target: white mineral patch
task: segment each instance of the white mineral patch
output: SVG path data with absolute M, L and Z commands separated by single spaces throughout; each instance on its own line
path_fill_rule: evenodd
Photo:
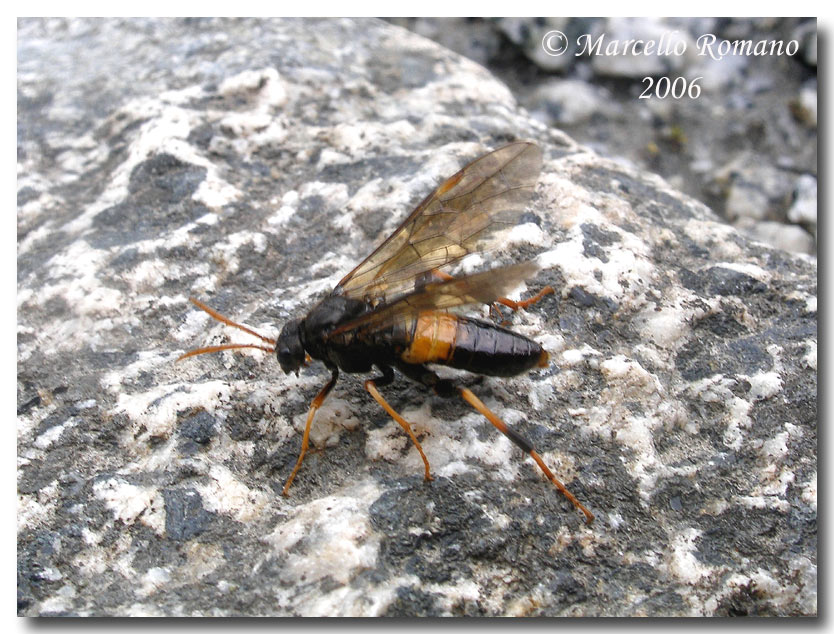
M 742 256 L 742 250 L 731 237 L 737 233 L 732 226 L 719 222 L 690 219 L 685 226 L 682 232 L 698 245 L 714 253 L 714 259 L 723 258 L 731 262 Z
M 655 275 L 655 269 L 648 256 L 647 245 L 621 232 L 621 242 L 604 248 L 609 261 L 604 262 L 598 258 L 586 256 L 584 252 L 584 236 L 580 225 L 585 222 L 594 222 L 607 230 L 620 233 L 619 229 L 600 219 L 600 213 L 591 207 L 581 206 L 574 210 L 573 223 L 568 232 L 566 240 L 538 256 L 537 261 L 545 268 L 558 267 L 567 281 L 562 290 L 562 296 L 567 297 L 573 287 L 577 286 L 594 295 L 611 299 L 633 310 L 644 304 L 642 289 L 647 287 Z
M 471 579 L 457 578 L 454 583 L 448 584 L 442 584 L 432 583 L 426 584 L 426 591 L 431 592 L 437 599 L 437 603 L 442 612 L 449 615 L 453 614 L 454 608 L 466 602 L 477 602 L 481 597 L 481 586 Z
M 802 358 L 802 364 L 806 367 L 815 370 L 817 369 L 817 340 L 807 340 L 805 344 L 807 352 Z
M 165 509 L 162 497 L 157 487 L 142 487 L 128 483 L 123 478 L 114 477 L 109 479 L 96 482 L 93 488 L 95 495 L 104 502 L 113 513 L 115 518 L 125 524 L 131 525 L 137 520 L 154 530 L 157 534 L 162 535 L 165 529 Z
M 665 557 L 665 566 L 669 574 L 683 582 L 691 585 L 699 583 L 703 579 L 711 575 L 713 571 L 712 568 L 701 563 L 696 556 L 697 542 L 700 538 L 701 532 L 693 527 L 679 531 L 673 538 Z
M 250 231 L 242 231 L 227 235 L 224 240 L 218 242 L 213 246 L 213 250 L 219 260 L 223 263 L 226 270 L 231 273 L 236 273 L 239 269 L 239 259 L 237 254 L 242 247 L 251 245 L 252 250 L 261 254 L 265 252 L 267 243 L 266 237 L 263 233 Z
M 181 267 L 173 267 L 169 264 L 157 259 L 149 259 L 141 262 L 131 270 L 122 274 L 123 279 L 128 283 L 134 292 L 146 292 L 151 289 L 157 289 L 161 287 L 167 279 L 178 279 L 181 275 Z
M 166 585 L 170 580 L 170 572 L 167 568 L 161 567 L 154 567 L 147 570 L 143 576 L 139 579 L 140 585 L 137 592 L 140 597 L 147 597 Z
M 630 450 L 628 457 L 624 459 L 627 469 L 639 484 L 639 492 L 642 500 L 648 505 L 658 478 L 671 475 L 680 475 L 676 469 L 666 468 L 657 454 L 654 442 L 655 434 L 666 428 L 683 427 L 686 418 L 684 406 L 678 400 L 670 400 L 657 376 L 647 371 L 637 362 L 619 354 L 600 363 L 600 371 L 606 379 L 606 385 L 600 394 L 597 406 L 571 410 L 571 415 L 576 419 L 580 434 L 597 435 L 607 440 L 612 439 Z M 632 401 L 640 402 L 643 407 L 642 413 L 638 415 L 631 411 L 626 404 Z
M 329 147 L 326 147 L 319 153 L 318 162 L 316 166 L 319 171 L 327 167 L 335 165 L 344 165 L 350 163 L 352 160 L 350 156 L 342 152 L 337 151 Z
M 313 617 L 373 617 L 383 615 L 387 607 L 396 597 L 398 584 L 395 579 L 390 579 L 381 585 L 372 584 L 370 588 L 366 587 L 351 588 L 350 586 L 344 586 L 323 594 L 317 593 L 306 598 L 300 602 L 301 608 L 299 612 L 304 616 Z M 416 577 L 409 585 L 417 583 Z
M 816 511 L 817 505 L 817 477 L 815 472 L 811 480 L 810 480 L 802 486 L 802 492 L 801 496 L 803 500 L 809 503 Z
M 354 413 L 354 409 L 351 404 L 336 395 L 331 394 L 317 412 L 310 431 L 310 441 L 314 447 L 318 448 L 336 445 L 343 430 L 355 430 L 359 424 L 359 420 Z M 294 417 L 293 426 L 300 435 L 306 426 L 307 412 Z
M 382 492 L 372 480 L 363 480 L 336 494 L 313 500 L 294 510 L 290 518 L 280 523 L 274 531 L 264 538 L 264 542 L 270 547 L 272 556 L 285 556 L 285 563 L 282 567 L 282 579 L 284 583 L 297 585 L 313 583 L 328 576 L 340 584 L 348 584 L 360 571 L 375 568 L 379 546 L 379 536 L 372 527 L 368 511 L 369 507 Z
M 532 222 L 516 225 L 507 233 L 505 245 L 527 244 L 535 246 L 543 246 L 547 243 L 545 234 L 539 226 Z
M 299 188 L 298 195 L 301 201 L 313 197 L 322 199 L 322 204 L 326 203 L 329 207 L 343 209 L 350 199 L 348 188 L 344 183 L 338 183 L 315 181 L 310 181 L 305 183 Z
M 787 445 L 789 435 L 787 431 L 776 434 L 777 435 L 772 438 L 764 442 L 761 449 L 762 454 L 766 458 L 782 458 L 787 455 L 788 448 Z
M 151 604 L 150 605 L 136 602 L 126 608 L 125 616 L 138 618 L 155 617 L 186 616 L 183 614 L 178 614 L 175 610 L 174 614 L 170 614 L 163 610 L 159 605 Z M 193 614 L 189 613 L 189 616 L 198 616 Z
M 220 216 L 216 213 L 210 212 L 198 217 L 195 222 L 202 225 L 211 226 L 216 225 L 219 221 Z M 191 230 L 190 223 L 183 228 L 188 228 L 189 233 Z M 174 231 L 177 232 L 181 230 L 179 229 Z
M 172 434 L 179 412 L 201 407 L 210 413 L 230 400 L 230 389 L 227 383 L 220 381 L 208 381 L 204 383 L 182 383 L 160 384 L 147 391 L 130 394 L 120 393 L 111 414 L 127 414 L 137 429 L 142 426 L 145 430 L 141 437 L 167 437 Z M 134 432 L 130 430 L 129 436 L 133 436 Z
M 755 264 L 742 262 L 737 262 L 718 262 L 712 266 L 732 270 L 749 276 L 764 283 L 768 283 L 771 279 L 771 274 Z
M 429 461 L 433 475 L 452 477 L 460 473 L 471 470 L 470 462 L 485 464 L 489 467 L 490 477 L 498 477 L 505 480 L 511 480 L 517 477 L 520 462 L 514 454 L 512 442 L 497 431 L 478 413 L 467 413 L 456 420 L 441 420 L 431 416 L 430 403 L 426 401 L 417 408 L 409 408 L 399 413 L 408 421 L 418 438 Z M 401 463 L 405 473 L 423 473 L 425 465 L 404 430 L 391 419 L 384 427 L 367 431 L 366 455 L 373 460 L 383 459 L 388 461 Z M 511 425 L 521 415 L 503 407 L 501 403 L 488 401 L 484 403 Z M 478 438 L 483 424 L 490 428 L 484 441 Z
M 640 327 L 640 333 L 646 339 L 665 349 L 674 349 L 684 341 L 686 336 L 691 330 L 692 320 L 703 316 L 706 312 L 702 301 L 692 301 L 698 298 L 694 293 L 682 288 L 676 288 L 671 291 L 669 296 L 664 296 L 660 304 L 651 303 L 636 317 L 636 322 Z
M 211 209 L 219 209 L 241 198 L 242 194 L 238 189 L 224 181 L 214 174 L 212 170 L 200 184 L 192 196 L 194 201 L 202 203 Z
M 625 520 L 621 514 L 617 512 L 610 512 L 605 514 L 606 519 L 607 518 L 609 526 L 614 530 L 618 530 L 620 528 L 625 524 Z
M 364 183 L 345 204 L 345 213 L 340 214 L 334 221 L 335 226 L 348 231 L 356 231 L 356 217 L 368 212 L 391 207 L 391 186 L 380 179 L 373 179 Z M 398 219 L 397 214 L 393 214 L 386 220 L 390 223 Z M 391 233 L 379 227 L 381 233 Z M 361 237 L 356 232 L 356 238 Z
M 185 548 L 188 560 L 188 571 L 190 575 L 199 579 L 204 577 L 210 574 L 226 563 L 223 544 L 208 544 L 193 540 L 188 543 Z M 218 583 L 218 590 L 224 591 L 222 586 Z
M 39 490 L 37 495 L 19 495 L 17 501 L 17 512 L 16 517 L 18 530 L 24 530 L 30 527 L 45 524 L 52 516 L 56 507 L 56 502 L 58 491 L 58 482 L 54 481 Z
M 194 488 L 201 494 L 204 508 L 210 511 L 227 515 L 240 522 L 247 522 L 257 519 L 272 499 L 272 495 L 260 490 L 249 488 L 242 482 L 234 477 L 233 473 L 225 466 L 218 464 L 214 464 L 210 467 L 209 474 L 210 479 L 207 483 L 199 484 Z
M 602 362 L 600 368 L 603 375 L 609 382 L 616 380 L 650 394 L 663 390 L 658 378 L 644 369 L 640 364 L 622 355 L 617 355 Z
M 109 252 L 93 248 L 84 240 L 77 240 L 48 260 L 45 265 L 50 279 L 56 281 L 46 283 L 37 293 L 34 299 L 40 305 L 56 296 L 63 298 L 76 314 L 83 315 L 118 313 L 121 309 L 124 295 L 116 289 L 103 286 L 97 273 L 104 268 L 111 256 Z
M 410 438 L 394 420 L 380 428 L 369 429 L 366 433 L 365 454 L 371 461 L 384 460 L 394 462 L 411 442 Z M 402 414 L 409 423 L 414 420 L 412 414 L 403 412 Z
M 536 412 L 541 412 L 550 409 L 556 392 L 554 385 L 552 383 L 543 381 L 534 381 L 531 385 L 527 395 L 531 406 Z
M 743 430 L 750 427 L 752 423 L 750 412 L 752 408 L 752 403 L 734 395 L 731 389 L 735 384 L 735 380 L 719 374 L 691 383 L 688 389 L 694 396 L 708 403 L 722 404 L 726 412 L 724 419 L 727 427 L 723 437 L 724 443 L 730 448 L 737 451 L 741 448 L 744 438 Z
M 170 367 L 174 360 L 175 353 L 164 350 L 151 350 L 147 351 L 140 351 L 136 354 L 137 360 L 116 370 L 103 374 L 100 383 L 103 389 L 113 392 L 120 391 L 122 385 L 126 382 L 136 378 L 143 373 L 158 373 L 161 369 Z
M 578 365 L 590 356 L 599 356 L 602 354 L 585 343 L 581 349 L 570 349 L 562 351 L 561 356 L 562 365 L 573 366 Z
M 339 123 L 326 135 L 335 149 L 353 159 L 366 155 L 370 149 L 389 146 L 393 143 L 398 144 L 407 143 L 415 132 L 413 125 L 402 119 L 392 121 L 371 121 L 365 120 L 358 124 L 348 123 Z
M 19 256 L 28 253 L 35 244 L 45 239 L 54 235 L 54 223 L 50 221 L 46 221 L 42 225 L 27 233 L 23 238 L 18 241 L 17 250 Z
M 72 416 L 62 423 L 52 426 L 36 438 L 34 444 L 40 449 L 46 449 L 60 438 L 63 432 L 74 427 L 80 422 L 80 418 Z
M 299 199 L 299 194 L 296 190 L 292 190 L 282 195 L 280 207 L 272 214 L 267 219 L 267 224 L 271 227 L 280 227 L 290 220 L 297 211 Z
M 288 96 L 286 86 L 279 73 L 273 68 L 264 68 L 245 71 L 228 78 L 221 83 L 218 90 L 221 95 L 228 96 L 233 96 L 239 93 L 257 94 L 259 98 L 259 105 L 265 109 L 282 106 L 287 102 Z
M 764 400 L 770 398 L 778 393 L 782 390 L 783 383 L 779 372 L 761 372 L 751 377 L 746 377 L 751 385 L 748 395 L 754 401 Z
M 82 529 L 82 536 L 85 543 L 91 546 L 97 546 L 101 542 L 102 538 L 101 533 L 94 531 L 87 527 Z
M 52 596 L 47 598 L 39 604 L 39 613 L 43 614 L 54 613 L 60 613 L 64 612 L 69 613 L 73 613 L 77 612 L 73 608 L 73 602 L 70 598 L 61 596 Z M 42 575 L 47 580 L 46 571 L 45 570 Z
M 748 587 L 759 592 L 764 596 L 768 597 L 767 602 L 782 613 L 786 610 L 791 612 L 795 609 L 804 614 L 816 614 L 816 566 L 803 557 L 797 557 L 788 562 L 788 568 L 794 572 L 795 583 L 781 583 L 772 577 L 770 573 L 760 568 L 748 575 L 736 573 L 731 575 L 725 582 L 725 590 L 720 593 L 718 597 L 731 595 L 740 591 L 747 592 Z

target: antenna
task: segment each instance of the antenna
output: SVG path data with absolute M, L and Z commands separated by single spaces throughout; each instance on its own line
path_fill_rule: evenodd
M 201 348 L 189 351 L 177 358 L 176 361 L 201 354 L 210 353 L 219 351 L 232 349 L 251 348 L 257 349 L 271 353 L 275 351 L 276 341 L 260 334 L 249 328 L 231 320 L 193 297 L 189 297 L 189 300 L 196 306 L 207 313 L 216 320 L 227 325 L 237 328 L 269 344 L 272 347 L 268 347 L 255 344 L 226 344 Z

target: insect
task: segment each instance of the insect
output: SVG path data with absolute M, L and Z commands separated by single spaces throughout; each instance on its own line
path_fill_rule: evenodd
M 439 377 L 427 364 L 439 364 L 489 376 L 512 376 L 548 364 L 548 353 L 535 341 L 489 321 L 463 316 L 452 311 L 471 304 L 503 305 L 515 310 L 529 306 L 554 290 L 548 286 L 526 301 L 514 301 L 502 296 L 538 270 L 532 261 L 456 278 L 439 270 L 476 251 L 498 227 L 514 224 L 533 192 L 542 164 L 542 151 L 532 142 L 514 142 L 476 159 L 437 187 L 378 248 L 340 281 L 333 291 L 310 310 L 305 317 L 287 322 L 275 341 L 227 318 L 192 297 L 191 302 L 219 321 L 256 336 L 268 345 L 226 344 L 191 350 L 178 359 L 227 349 L 258 348 L 275 354 L 284 373 L 296 372 L 312 358 L 323 362 L 332 376 L 314 398 L 308 411 L 299 457 L 282 491 L 286 496 L 308 450 L 310 429 L 315 415 L 338 380 L 339 373 L 369 373 L 376 367 L 381 374 L 364 382 L 365 389 L 406 432 L 423 460 L 426 481 L 432 479 L 429 462 L 410 424 L 389 405 L 377 389 L 393 382 L 395 369 L 443 397 L 461 397 L 534 460 L 548 478 L 591 522 L 594 516 L 556 478 L 530 443 L 506 424 L 480 401 L 471 390 Z

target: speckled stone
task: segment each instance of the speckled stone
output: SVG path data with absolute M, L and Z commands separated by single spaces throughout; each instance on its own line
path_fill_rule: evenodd
M 658 178 L 604 159 L 530 117 L 483 68 L 402 29 L 374 20 L 21 20 L 18 36 L 18 609 L 19 615 L 434 615 L 814 615 L 816 602 L 816 260 L 753 243 Z M 509 379 L 459 378 L 536 446 L 548 464 L 598 518 L 591 527 L 514 446 L 462 402 L 444 400 L 400 378 L 382 391 L 413 425 L 431 462 L 435 481 L 424 483 L 420 459 L 398 426 L 365 394 L 360 377 L 345 376 L 319 412 L 311 436 L 313 448 L 286 499 L 279 493 L 296 460 L 308 404 L 328 375 L 319 363 L 285 377 L 271 355 L 256 351 L 225 352 L 173 362 L 187 348 L 255 340 L 211 320 L 186 301 L 192 295 L 272 338 L 287 319 L 302 314 L 396 226 L 433 186 L 484 151 L 518 138 L 536 140 L 546 157 L 536 194 L 522 220 L 481 263 L 487 266 L 536 257 L 542 268 L 523 294 L 551 283 L 558 292 L 512 318 L 513 328 L 541 342 L 551 353 L 550 367 Z

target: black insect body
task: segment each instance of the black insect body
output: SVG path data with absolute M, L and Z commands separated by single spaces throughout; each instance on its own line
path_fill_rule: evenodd
M 426 480 L 432 480 L 429 463 L 411 426 L 384 400 L 377 388 L 393 382 L 395 369 L 445 397 L 460 396 L 534 459 L 549 479 L 591 522 L 594 516 L 554 476 L 530 443 L 499 419 L 469 390 L 439 377 L 427 365 L 439 364 L 490 376 L 511 376 L 548 364 L 548 355 L 537 342 L 489 321 L 460 316 L 451 310 L 474 304 L 501 304 L 515 310 L 529 306 L 554 290 L 548 286 L 528 300 L 517 302 L 502 296 L 536 272 L 538 266 L 529 262 L 456 278 L 440 271 L 440 267 L 456 262 L 482 245 L 484 238 L 501 225 L 514 224 L 534 189 L 542 163 L 541 150 L 533 143 L 515 142 L 475 160 L 435 189 L 372 254 L 341 280 L 334 290 L 302 318 L 286 322 L 276 342 L 224 317 L 195 299 L 190 301 L 220 321 L 258 337 L 269 345 L 229 344 L 193 350 L 179 358 L 233 348 L 257 348 L 276 353 L 284 373 L 298 372 L 308 358 L 322 361 L 331 372 L 331 378 L 313 400 L 308 413 L 299 458 L 283 489 L 286 496 L 308 448 L 310 428 L 315 414 L 338 379 L 339 372 L 368 373 L 376 367 L 382 375 L 365 381 L 364 387 L 410 437 L 424 462 Z

